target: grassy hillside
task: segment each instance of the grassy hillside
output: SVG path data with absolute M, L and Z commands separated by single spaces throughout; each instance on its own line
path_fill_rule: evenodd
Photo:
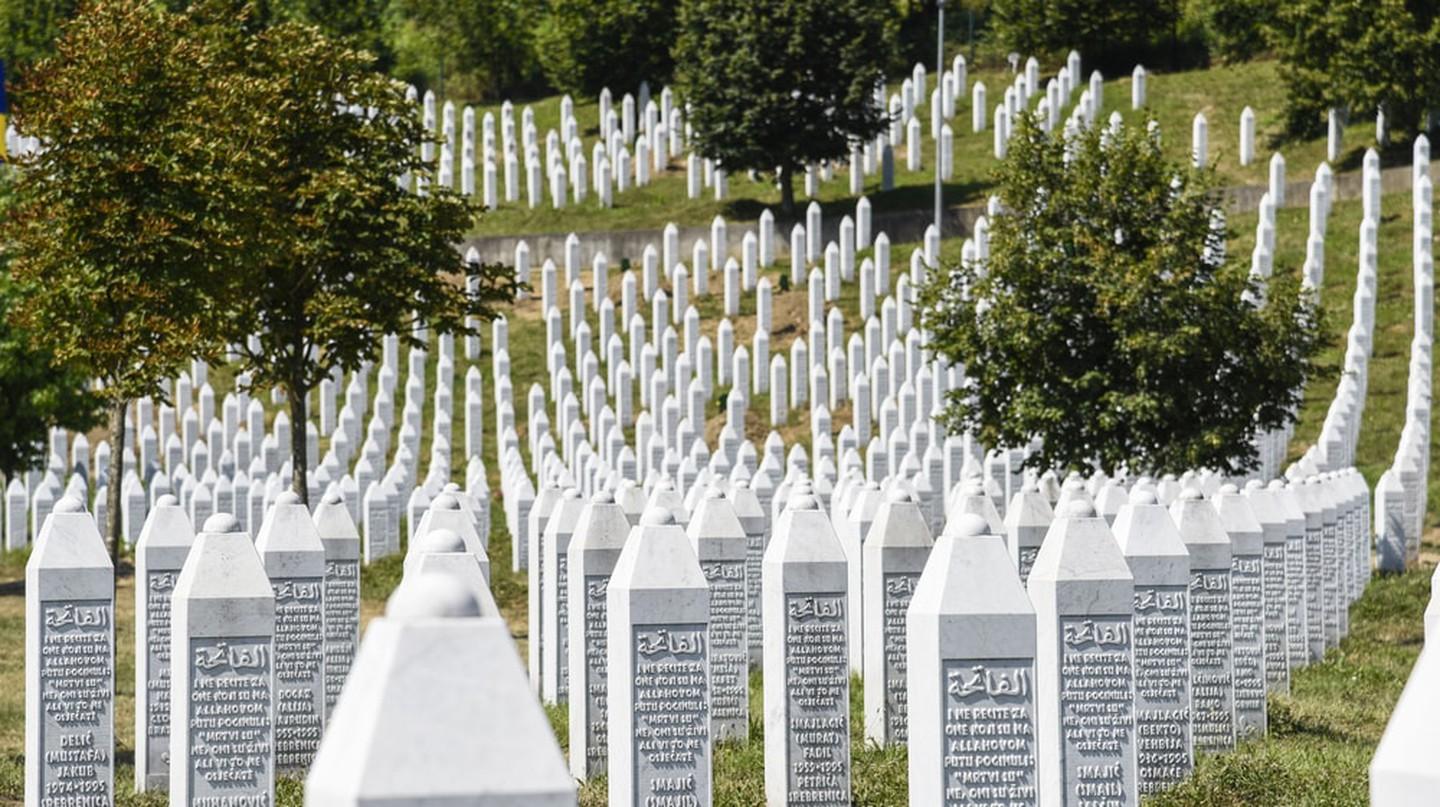
M 1222 184 L 1257 184 L 1266 180 L 1271 151 L 1283 151 L 1292 177 L 1309 174 L 1327 154 L 1324 138 L 1287 142 L 1282 135 L 1284 91 L 1274 62 L 1262 61 L 1148 77 L 1148 111 L 1131 111 L 1131 76 L 1106 76 L 1101 120 L 1117 109 L 1130 122 L 1152 113 L 1161 124 L 1166 149 L 1178 158 L 1190 154 L 1192 119 L 1202 111 L 1209 121 L 1209 153 Z M 733 220 L 755 220 L 766 206 L 779 210 L 779 193 L 769 181 L 752 181 L 742 174 L 731 176 L 728 200 L 716 201 L 708 187 L 700 199 L 688 200 L 683 154 L 647 186 L 615 195 L 613 209 L 601 209 L 591 193 L 585 203 L 554 211 L 547 202 L 532 211 L 525 205 L 523 193 L 517 205 L 502 202 L 499 207 L 483 216 L 474 231 L 479 235 L 658 228 L 671 221 L 684 225 L 706 224 L 717 214 Z M 972 133 L 970 94 L 957 101 L 956 114 L 950 122 L 955 133 L 953 178 L 945 184 L 944 197 L 947 205 L 979 201 L 990 186 L 993 165 L 993 112 L 1012 78 L 1008 70 L 971 72 L 970 81 L 982 80 L 987 86 L 987 131 Z M 896 188 L 882 193 L 878 174 L 866 177 L 865 190 L 876 210 L 927 208 L 933 204 L 934 145 L 929 136 L 928 106 L 921 109 L 923 164 L 919 172 L 906 171 L 904 142 L 896 144 Z M 855 198 L 849 192 L 848 171 L 837 171 L 833 180 L 822 184 L 817 198 L 824 207 L 851 212 Z M 1338 168 L 1357 168 L 1365 148 L 1373 143 L 1373 126 L 1356 125 L 1347 131 Z M 1238 165 L 1239 118 L 1246 104 L 1256 112 L 1256 160 L 1249 166 Z M 575 99 L 575 112 L 588 155 L 599 133 L 596 99 Z M 558 127 L 560 98 L 552 97 L 531 103 L 542 144 L 547 130 Z M 477 128 L 486 111 L 495 113 L 498 139 L 499 104 L 476 108 Z M 1405 146 L 1387 153 L 1387 164 L 1410 159 Z M 1060 67 L 1042 64 L 1042 85 Z M 933 71 L 927 78 L 932 89 L 936 79 Z M 803 204 L 803 184 L 795 187 Z M 515 108 L 518 127 L 523 107 Z M 1079 88 L 1069 101 L 1079 101 Z
M 1271 699 L 1272 735 L 1224 758 L 1202 760 L 1193 780 L 1160 800 L 1165 805 L 1275 805 L 1364 803 L 1367 761 L 1419 649 L 1420 616 L 1427 598 L 1429 567 L 1375 583 L 1352 611 L 1352 635 L 1322 663 L 1299 673 L 1291 697 Z M 1359 451 L 1359 464 L 1372 484 L 1393 454 L 1399 437 L 1411 325 L 1410 227 L 1408 195 L 1384 198 L 1375 350 Z M 0 804 L 19 803 L 23 796 L 23 553 L 0 556 Z M 510 572 L 511 547 L 498 497 L 499 482 L 493 419 L 489 334 L 480 364 L 487 395 L 485 456 L 493 492 L 491 559 L 495 594 L 522 649 L 526 639 L 525 581 Z M 1340 202 L 1331 218 L 1323 299 L 1334 341 L 1330 358 L 1337 365 L 1350 315 L 1358 241 L 1359 202 Z M 128 564 L 122 571 L 117 603 L 118 696 L 116 718 L 121 804 L 164 804 L 163 797 L 137 798 L 130 791 L 133 729 L 133 584 Z M 526 434 L 524 397 L 532 383 L 544 383 L 543 328 L 536 300 L 519 302 L 511 313 L 509 345 L 520 435 Z M 750 743 L 720 746 L 716 755 L 716 804 L 751 805 L 760 800 L 762 747 L 757 726 Z M 904 805 L 904 753 L 866 747 L 856 740 L 854 788 L 860 804 Z M 785 349 L 804 329 L 804 291 L 779 292 L 776 284 L 772 354 Z M 1304 211 L 1280 211 L 1276 267 L 1297 269 L 1303 257 Z M 362 608 L 367 619 L 377 614 L 399 577 L 398 559 L 390 559 L 365 571 Z M 1294 452 L 1315 437 L 1336 382 L 1332 377 L 1313 384 L 1300 415 Z M 756 398 L 747 423 L 747 436 L 758 441 L 768 432 L 768 401 Z M 705 332 L 713 337 L 719 317 L 718 283 L 711 281 L 712 295 L 699 301 Z M 1248 254 L 1254 219 L 1248 215 L 1231 223 L 1240 231 L 1231 244 L 1236 255 Z M 753 297 L 734 322 L 738 344 L 748 344 L 754 329 Z M 793 442 L 808 443 L 808 423 L 797 413 L 781 431 Z M 845 285 L 841 305 L 851 329 L 857 324 L 856 287 Z M 710 437 L 718 430 L 723 389 L 708 404 Z M 907 266 L 912 245 L 895 245 L 892 274 Z M 291 782 L 280 789 L 281 804 L 300 804 L 300 788 Z M 603 789 L 595 783 L 584 790 L 584 804 L 603 804 Z M 431 400 L 427 395 L 425 440 L 420 455 L 427 458 Z M 470 364 L 457 348 L 457 385 Z M 221 396 L 230 381 L 223 371 L 212 374 Z M 620 272 L 612 271 L 612 298 L 619 300 Z M 844 408 L 832 418 L 837 429 L 850 416 Z M 960 244 L 945 242 L 946 257 L 956 257 Z M 1427 517 L 1432 527 L 1438 524 L 1434 508 Z M 752 687 L 752 699 L 759 697 L 758 677 Z M 430 384 L 436 367 L 432 350 Z

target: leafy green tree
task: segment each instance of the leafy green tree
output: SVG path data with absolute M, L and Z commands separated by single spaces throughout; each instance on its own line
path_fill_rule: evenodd
M 218 346 L 213 293 L 237 265 L 236 239 L 245 226 L 248 201 L 238 181 L 253 154 L 242 147 L 250 133 L 238 128 L 240 94 L 221 68 L 221 55 L 202 30 L 218 24 L 199 13 L 169 14 L 146 0 L 99 0 L 85 6 L 57 40 L 55 55 L 37 64 L 23 80 L 13 105 L 19 129 L 44 143 L 39 154 L 21 162 L 14 207 L 0 234 L 11 253 L 12 276 L 28 294 L 14 310 L 15 321 L 60 362 L 101 383 L 100 394 L 108 414 L 113 463 L 109 488 L 108 529 L 118 555 L 125 434 L 122 424 L 128 402 L 145 395 L 164 397 L 163 385 L 190 357 L 214 355 Z
M 23 75 L 25 67 L 53 53 L 54 43 L 59 35 L 61 25 L 74 14 L 77 6 L 76 0 L 0 0 L 0 61 L 11 67 L 12 76 Z
M 1145 56 L 1156 41 L 1173 35 L 1180 16 L 1180 3 L 1147 0 L 992 0 L 990 23 L 1005 48 L 1026 56 L 1060 54 L 1076 48 L 1090 65 L 1128 70 Z
M 240 347 L 242 365 L 257 386 L 282 389 L 290 407 L 294 490 L 307 499 L 306 435 L 307 400 L 311 390 L 337 366 L 351 371 L 376 353 L 385 334 L 398 333 L 404 343 L 416 344 L 412 329 L 418 322 L 440 331 L 466 333 L 465 316 L 491 317 L 495 305 L 514 299 L 513 272 L 502 266 L 463 265 L 455 247 L 474 221 L 475 209 L 462 197 L 435 185 L 432 166 L 421 161 L 415 147 L 425 135 L 414 104 L 406 100 L 402 84 L 374 71 L 371 55 L 329 38 L 313 27 L 288 22 L 239 39 L 234 49 L 251 95 L 248 145 L 259 157 L 246 184 L 265 190 L 256 211 L 263 225 L 244 246 L 249 262 L 234 278 L 223 319 L 225 340 Z M 412 193 L 396 181 L 404 175 L 428 180 L 428 193 Z
M 1421 131 L 1427 110 L 1436 109 L 1440 91 L 1440 0 L 1377 0 L 1372 3 L 1289 0 L 1281 4 L 1273 31 L 1275 48 L 1280 59 L 1280 75 L 1287 88 L 1286 121 L 1290 133 L 1303 136 L 1321 131 L 1329 108 L 1338 108 L 1369 118 L 1383 105 L 1391 128 Z
M 1009 154 L 998 170 L 1003 213 L 993 220 L 989 262 L 948 266 L 922 291 L 921 305 L 936 351 L 966 367 L 966 385 L 951 393 L 944 417 L 952 428 L 969 430 L 987 445 L 1022 445 L 1039 436 L 1044 446 L 1029 460 L 1035 467 L 1119 467 L 1167 472 L 1204 467 L 1227 473 L 1255 466 L 1254 433 L 1288 423 L 1301 400 L 1305 383 L 1319 369 L 1313 359 L 1321 344 L 1322 323 L 1312 296 L 1301 291 L 1296 271 L 1278 272 L 1263 289 L 1248 277 L 1248 263 L 1225 258 L 1225 230 L 1213 225 L 1213 177 L 1164 158 L 1158 138 L 1139 125 L 1105 137 L 1092 128 L 1065 144 L 1026 115 L 1019 123 Z
M 655 86 L 669 78 L 673 68 L 670 51 L 675 35 L 675 0 L 550 0 L 546 13 L 536 29 L 536 52 L 548 80 L 556 89 L 584 97 L 594 97 L 606 86 L 618 93 L 631 92 L 644 80 Z
M 1267 45 L 1267 38 L 1282 3 L 1277 0 L 1203 0 L 1202 11 L 1210 53 L 1227 62 L 1238 62 L 1250 59 L 1264 51 Z
M 8 252 L 0 242 L 0 410 L 6 413 L 0 420 L 0 471 L 9 476 L 37 466 L 44 459 L 49 429 L 55 427 L 78 431 L 88 430 L 99 423 L 99 400 L 88 388 L 88 379 L 72 367 L 59 363 L 51 352 L 37 346 L 29 333 L 11 321 L 11 312 L 22 295 L 10 277 Z M 0 221 L 8 214 L 13 169 L 0 165 Z
M 886 4 L 862 0 L 776 0 L 759 4 L 745 0 L 684 0 L 680 7 L 678 39 L 675 46 L 676 84 L 687 107 L 696 151 L 733 171 L 750 169 L 778 176 L 785 213 L 794 211 L 793 175 L 809 163 L 846 156 L 854 140 L 872 138 L 886 126 L 886 113 L 875 104 L 873 90 L 882 79 L 887 57 Z
M 532 40 L 538 5 L 530 0 L 390 0 L 385 19 L 387 42 L 394 56 L 393 74 L 404 80 L 455 97 L 494 99 L 504 95 L 530 93 L 541 88 L 541 75 Z

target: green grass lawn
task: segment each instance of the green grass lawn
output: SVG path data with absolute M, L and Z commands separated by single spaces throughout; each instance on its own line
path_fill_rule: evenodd
M 1352 609 L 1352 634 L 1322 662 L 1297 673 L 1291 696 L 1271 698 L 1272 734 L 1224 757 L 1202 759 L 1192 780 L 1157 800 L 1160 805 L 1322 805 L 1365 803 L 1367 761 L 1419 650 L 1431 565 L 1400 576 L 1377 579 Z M 1394 453 L 1401 429 L 1411 327 L 1410 227 L 1408 195 L 1384 198 L 1375 348 L 1357 462 L 1372 486 Z M 23 554 L 0 555 L 0 804 L 19 804 L 23 797 Z M 477 363 L 485 375 L 486 411 L 485 457 L 492 491 L 491 585 L 522 653 L 527 639 L 525 579 L 510 572 L 511 547 L 503 516 L 493 423 L 490 339 Z M 162 796 L 137 797 L 131 791 L 133 744 L 133 581 L 128 563 L 122 567 L 117 602 L 117 788 L 121 804 L 164 804 Z M 1360 204 L 1337 202 L 1331 222 L 1323 300 L 1334 340 L 1327 360 L 1338 365 L 1354 287 Z M 752 678 L 752 737 L 749 743 L 720 745 L 715 755 L 716 804 L 753 805 L 764 800 L 758 674 Z M 534 299 L 517 304 L 511 311 L 509 341 L 519 434 L 526 434 L 525 396 L 532 383 L 544 383 L 543 325 Z M 859 738 L 860 720 L 855 719 L 854 788 L 859 805 L 905 804 L 904 752 L 867 747 Z M 779 292 L 777 268 L 771 354 L 787 349 L 803 331 L 805 291 Z M 1284 209 L 1278 216 L 1276 271 L 1297 270 L 1304 256 L 1305 211 Z M 362 614 L 367 620 L 378 614 L 401 574 L 397 557 L 367 568 L 362 579 Z M 1316 437 L 1337 380 L 1332 377 L 1312 384 L 1300 414 L 1292 456 Z M 769 430 L 767 401 L 757 397 L 747 420 L 747 437 L 759 441 Z M 1248 256 L 1255 219 L 1248 215 L 1231 222 L 1238 233 L 1231 245 L 1236 256 Z M 748 344 L 755 328 L 753 296 L 734 320 L 737 344 Z M 716 282 L 710 297 L 699 300 L 705 332 L 713 336 L 721 303 Z M 808 444 L 807 419 L 797 413 L 780 432 L 791 442 Z M 839 304 L 852 330 L 858 321 L 855 284 L 847 284 Z M 279 788 L 278 803 L 299 805 L 302 795 L 299 783 L 288 782 Z M 707 405 L 710 437 L 718 430 L 723 388 Z M 894 246 L 891 276 L 907 265 L 912 244 Z M 582 789 L 582 804 L 604 804 L 603 782 Z M 432 396 L 428 395 L 420 456 L 427 459 Z M 470 364 L 457 344 L 457 389 Z M 231 381 L 219 369 L 211 375 L 221 398 Z M 960 243 L 948 240 L 943 246 L 946 258 L 956 258 Z M 613 271 L 611 297 L 619 299 L 620 272 Z M 836 430 L 850 417 L 844 409 L 832 417 Z M 455 463 L 454 478 L 463 482 L 464 465 Z M 1426 523 L 1432 530 L 1438 522 L 1433 506 Z M 432 384 L 436 361 L 432 350 L 429 373 Z M 857 710 L 860 687 L 851 686 Z M 1440 491 L 1432 490 L 1431 503 L 1440 502 Z M 1425 556 L 1433 557 L 1437 547 L 1429 543 Z M 454 423 L 458 443 L 463 420 Z M 551 715 L 563 727 L 563 712 Z
M 1190 153 L 1192 119 L 1204 111 L 1209 124 L 1209 153 L 1220 182 L 1228 186 L 1266 182 L 1270 152 L 1278 150 L 1286 156 L 1289 178 L 1308 177 L 1327 154 L 1324 137 L 1290 142 L 1283 135 L 1284 89 L 1273 60 L 1148 76 L 1148 112 L 1130 110 L 1131 76 L 1108 76 L 1104 86 L 1101 122 L 1117 109 L 1130 122 L 1152 113 L 1161 124 L 1166 151 L 1181 159 Z M 728 200 L 716 201 L 708 187 L 700 199 L 688 200 L 683 154 L 648 185 L 615 195 L 613 209 L 600 208 L 592 192 L 585 203 L 555 210 L 547 202 L 533 210 L 525 206 L 523 193 L 518 204 L 502 204 L 483 215 L 473 231 L 478 236 L 659 228 L 670 221 L 682 225 L 706 224 L 717 214 L 734 221 L 755 220 L 766 206 L 779 210 L 780 195 L 771 181 L 753 181 L 742 173 L 730 177 Z M 993 184 L 993 113 L 1011 79 L 1008 70 L 971 70 L 970 81 L 983 80 L 987 88 L 987 131 L 972 133 L 970 93 L 958 100 L 954 119 L 954 176 L 943 187 L 946 205 L 978 202 Z M 921 109 L 923 165 L 919 172 L 906 171 L 903 143 L 896 144 L 896 188 L 881 192 L 878 173 L 866 178 L 865 191 L 876 211 L 927 208 L 933 204 L 934 153 L 927 106 Z M 853 212 L 847 169 L 820 186 L 818 197 L 828 216 Z M 1365 147 L 1373 143 L 1373 126 L 1358 124 L 1347 131 L 1337 169 L 1358 168 Z M 1238 164 L 1239 115 L 1247 104 L 1256 112 L 1256 161 L 1247 167 Z M 598 105 L 595 99 L 575 99 L 575 112 L 586 146 L 586 156 L 598 136 Z M 549 128 L 558 128 L 560 97 L 552 96 L 531 103 L 541 141 Z M 1398 144 L 1385 155 L 1386 165 L 1409 161 L 1408 145 Z M 477 126 L 486 111 L 496 114 L 498 139 L 499 104 L 476 107 Z M 1059 69 L 1059 64 L 1042 66 L 1042 80 Z M 797 179 L 797 204 L 804 204 L 804 185 Z M 927 79 L 932 89 L 936 78 L 932 70 Z M 516 105 L 517 128 L 523 105 Z M 1078 102 L 1078 88 L 1069 101 Z

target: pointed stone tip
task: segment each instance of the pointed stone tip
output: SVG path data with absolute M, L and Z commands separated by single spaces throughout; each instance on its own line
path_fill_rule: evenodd
M 706 500 L 713 500 L 726 498 L 723 491 L 716 487 L 712 487 L 707 489 L 704 495 Z
M 818 510 L 819 506 L 818 501 L 807 492 L 795 496 L 791 499 L 788 505 L 788 509 L 795 510 Z
M 437 618 L 462 618 L 477 617 L 481 615 L 479 604 L 475 596 L 458 577 L 447 573 L 430 572 L 406 579 L 387 603 L 386 617 L 403 620 Z
M 974 513 L 963 513 L 951 522 L 950 531 L 953 536 L 960 538 L 970 538 L 984 535 L 989 532 L 989 526 L 984 518 Z
M 285 490 L 278 494 L 275 501 L 275 505 L 294 505 L 300 503 L 300 497 L 293 490 Z
M 172 494 L 167 493 L 161 496 L 156 500 L 155 504 L 157 507 L 168 506 L 178 506 L 178 499 Z
M 202 532 L 223 534 L 240 532 L 240 524 L 234 515 L 226 513 L 215 513 L 207 518 L 202 527 Z
M 1089 518 L 1097 516 L 1093 503 L 1083 498 L 1071 501 L 1067 506 L 1064 515 L 1066 518 Z
M 83 501 L 75 495 L 68 494 L 64 496 L 54 505 L 53 512 L 58 513 L 84 513 L 85 509 Z
M 1178 496 L 1178 501 L 1195 501 L 1204 499 L 1204 495 L 1198 488 L 1192 487 L 1186 487 Z
M 434 553 L 452 553 L 465 551 L 465 545 L 463 539 L 454 531 L 442 528 L 428 530 L 417 547 L 421 552 Z
M 451 511 L 460 509 L 460 505 L 458 499 L 451 495 L 441 493 L 431 504 L 432 507 L 439 510 L 447 510 Z
M 1128 503 L 1133 506 L 1152 506 L 1158 504 L 1158 499 L 1154 492 L 1143 488 L 1138 488 L 1130 492 L 1128 499 Z
M 657 505 L 649 508 L 643 513 L 641 520 L 641 525 L 654 526 L 674 525 L 676 521 L 673 513 L 667 509 Z
M 897 487 L 890 491 L 887 497 L 887 501 L 894 503 L 907 503 L 913 501 L 913 498 L 907 490 Z
M 593 494 L 591 501 L 596 504 L 613 504 L 616 500 L 613 492 L 607 489 L 602 489 Z
M 567 487 L 562 494 L 562 498 L 568 500 L 577 500 L 581 498 L 581 494 L 579 490 L 573 487 Z
M 328 505 L 338 505 L 343 503 L 343 498 L 338 491 L 328 491 L 322 499 L 322 503 Z
M 748 479 L 741 478 L 731 482 L 733 489 L 745 490 L 750 488 L 750 484 Z

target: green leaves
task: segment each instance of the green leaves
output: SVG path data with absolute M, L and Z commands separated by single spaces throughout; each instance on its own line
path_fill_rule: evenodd
M 921 294 L 937 351 L 965 366 L 967 386 L 952 394 L 946 417 L 953 427 L 974 431 L 986 445 L 1022 445 L 1039 436 L 1045 444 L 1032 461 L 1039 467 L 1099 467 L 1175 471 L 1204 466 L 1228 472 L 1254 465 L 1253 433 L 1287 424 L 1314 366 L 1321 331 L 1316 308 L 1302 296 L 1294 271 L 1281 272 L 1268 283 L 1266 308 L 1254 309 L 1244 297 L 1252 288 L 1246 263 L 1224 259 L 1225 232 L 1212 226 L 1211 176 L 1165 160 L 1157 139 L 1141 128 L 1123 128 L 1113 134 L 1086 130 L 1066 146 L 1027 117 L 1019 120 L 1008 158 L 999 168 L 1000 196 L 1005 212 L 991 223 L 991 257 L 987 264 L 947 266 Z

